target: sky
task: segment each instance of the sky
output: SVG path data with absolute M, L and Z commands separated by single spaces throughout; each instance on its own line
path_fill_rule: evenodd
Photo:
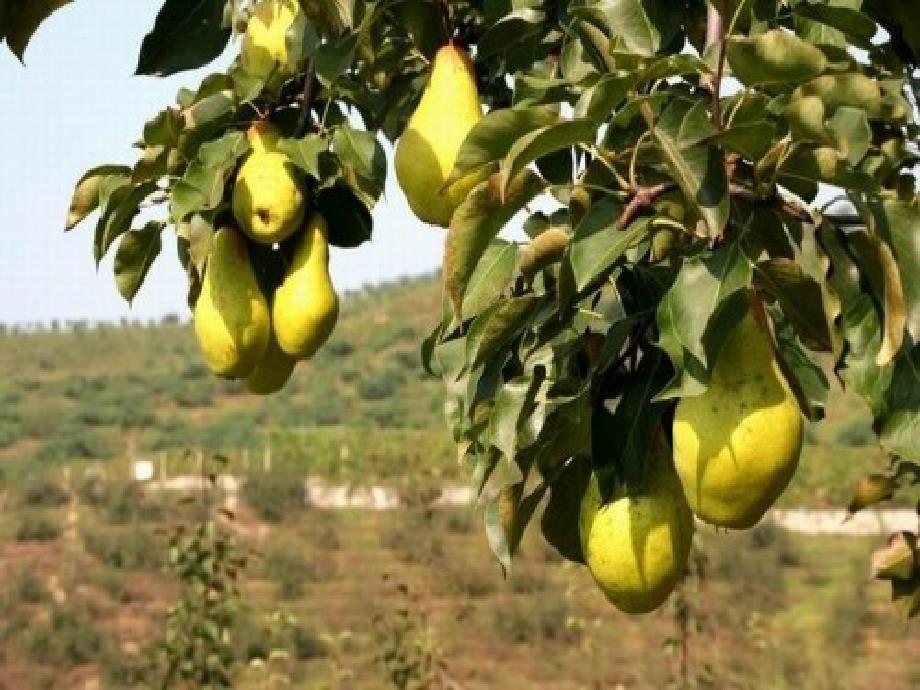
M 159 3 L 118 0 L 81 0 L 64 7 L 43 24 L 27 49 L 24 68 L 3 46 L 0 50 L 0 145 L 0 322 L 9 324 L 75 320 L 149 319 L 172 313 L 187 317 L 185 278 L 174 252 L 174 241 L 164 234 L 164 250 L 130 308 L 117 292 L 112 275 L 111 256 L 96 270 L 91 253 L 93 218 L 65 235 L 62 227 L 74 184 L 85 170 L 102 163 L 133 163 L 137 152 L 130 145 L 139 138 L 144 122 L 164 107 L 175 103 L 175 92 L 182 86 L 194 87 L 209 70 L 183 73 L 166 79 L 133 76 L 140 41 L 152 26 Z M 373 240 L 356 249 L 332 251 L 331 267 L 334 283 L 342 290 L 433 270 L 440 265 L 444 231 L 421 224 L 411 213 L 391 173 L 385 195 L 374 211 L 375 233 Z

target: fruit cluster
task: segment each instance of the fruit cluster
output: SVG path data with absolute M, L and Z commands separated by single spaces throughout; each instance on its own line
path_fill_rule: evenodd
M 324 218 L 309 206 L 308 195 L 300 172 L 277 146 L 280 133 L 269 121 L 255 122 L 246 133 L 252 150 L 237 171 L 232 191 L 232 222 L 226 222 L 212 237 L 200 293 L 194 307 L 194 329 L 201 350 L 210 369 L 218 376 L 244 380 L 247 390 L 264 396 L 279 391 L 290 377 L 298 360 L 311 358 L 332 333 L 338 316 L 338 299 L 329 274 L 328 230 Z M 284 40 L 289 29 L 303 18 L 295 2 L 261 2 L 247 25 L 241 58 L 248 71 L 272 85 L 291 73 Z M 293 244 L 293 255 L 279 284 L 257 278 L 270 272 L 249 249 L 249 241 L 279 252 L 281 243 Z
M 797 466 L 803 438 L 803 420 L 795 398 L 776 361 L 768 334 L 749 312 L 728 336 L 715 367 L 710 385 L 701 396 L 682 399 L 676 407 L 672 428 L 673 462 L 663 432 L 654 439 L 643 490 L 631 495 L 615 489 L 603 500 L 598 474 L 591 476 L 581 502 L 579 533 L 583 557 L 592 575 L 611 603 L 629 613 L 649 612 L 662 604 L 685 572 L 693 535 L 693 516 L 717 527 L 741 529 L 753 527 L 786 488 Z

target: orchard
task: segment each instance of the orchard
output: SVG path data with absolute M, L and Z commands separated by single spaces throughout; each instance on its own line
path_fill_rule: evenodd
M 393 172 L 414 214 L 444 236 L 442 313 L 430 314 L 433 331 L 419 347 L 426 371 L 444 380 L 446 420 L 478 500 L 489 545 L 507 575 L 530 522 L 567 559 L 585 565 L 611 604 L 635 615 L 659 608 L 685 574 L 697 520 L 730 530 L 752 528 L 783 493 L 797 469 L 806 423 L 819 423 L 832 384 L 864 398 L 890 465 L 853 488 L 852 512 L 898 496 L 920 505 L 920 124 L 920 25 L 913 0 L 377 0 L 166 0 L 140 50 L 137 74 L 166 75 L 207 65 L 230 49 L 238 53 L 227 71 L 212 73 L 142 125 L 136 161 L 101 164 L 78 180 L 65 225 L 70 231 L 96 213 L 90 245 L 95 262 L 114 252 L 115 287 L 130 303 L 155 260 L 180 260 L 188 279 L 188 302 L 201 355 L 215 376 L 241 380 L 254 396 L 281 390 L 299 362 L 313 357 L 334 330 L 340 303 L 328 271 L 329 255 L 373 241 L 372 212 L 389 174 L 385 142 L 395 145 Z M 893 601 L 907 617 L 920 612 L 920 550 L 915 533 L 894 534 L 873 556 L 872 573 L 890 582 Z M 0 36 L 19 57 L 42 19 L 68 0 L 24 3 L 0 2 Z

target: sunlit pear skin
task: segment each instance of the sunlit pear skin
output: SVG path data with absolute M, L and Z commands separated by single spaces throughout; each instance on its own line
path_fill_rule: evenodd
M 258 395 L 270 395 L 280 391 L 291 377 L 295 368 L 297 360 L 287 354 L 281 349 L 272 333 L 262 359 L 253 371 L 245 380 L 244 385 L 249 392 Z
M 293 358 L 304 359 L 311 357 L 325 342 L 332 332 L 338 318 L 339 302 L 328 269 L 329 255 L 327 226 L 320 214 L 314 214 L 309 221 L 299 242 L 292 262 L 281 285 L 276 290 L 272 310 L 272 321 L 275 335 L 282 350 Z
M 256 368 L 266 350 L 270 333 L 270 320 L 268 304 L 260 289 L 251 266 L 245 240 L 238 232 L 230 228 L 224 228 L 217 231 L 213 236 L 200 294 L 194 309 L 194 331 L 208 367 L 217 375 L 226 378 L 245 378 Z
M 585 560 L 593 578 L 608 600 L 619 609 L 630 614 L 642 614 L 655 610 L 663 604 L 685 573 L 694 531 L 693 517 L 685 499 L 670 459 L 665 452 L 654 452 L 644 488 L 634 495 L 616 494 L 603 504 L 597 475 L 592 475 L 581 504 L 579 519 L 579 529 Z
M 232 207 L 234 216 L 241 229 L 254 241 L 269 245 L 283 241 L 303 225 L 306 209 L 306 203 L 298 171 L 288 157 L 275 149 L 279 133 L 269 123 L 256 123 L 247 134 L 253 149 L 237 174 L 232 197 Z
M 468 55 L 459 47 L 448 45 L 441 48 L 434 58 L 431 78 L 396 147 L 394 162 L 397 178 L 415 215 L 427 223 L 447 227 L 455 209 L 482 178 L 475 174 L 462 179 L 445 189 L 444 184 L 453 169 L 460 147 L 470 130 L 482 117 L 482 110 L 476 85 L 474 68 Z
M 296 72 L 297 65 L 293 64 L 287 45 L 287 34 L 296 32 L 303 33 L 305 26 L 305 17 L 301 11 L 297 0 L 262 0 L 256 7 L 247 24 L 241 47 L 241 62 L 244 70 L 249 74 L 266 81 L 270 89 L 276 89 Z
M 681 399 L 677 406 L 673 424 L 674 460 L 688 503 L 699 518 L 716 526 L 743 529 L 755 525 L 788 485 L 798 464 L 803 438 L 803 422 L 798 404 L 775 359 L 768 335 L 749 313 L 728 336 L 718 356 L 709 386 L 701 396 Z

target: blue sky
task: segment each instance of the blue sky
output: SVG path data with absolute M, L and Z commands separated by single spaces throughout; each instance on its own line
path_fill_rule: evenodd
M 56 13 L 41 27 L 27 51 L 25 69 L 4 47 L 0 53 L 0 121 L 3 125 L 0 161 L 0 322 L 21 323 L 59 319 L 113 320 L 125 316 L 145 319 L 169 313 L 189 314 L 184 302 L 185 282 L 171 241 L 164 242 L 164 251 L 130 309 L 117 293 L 112 277 L 111 258 L 103 263 L 97 273 L 91 257 L 92 221 L 65 235 L 61 230 L 74 183 L 85 169 L 104 162 L 133 163 L 136 153 L 129 145 L 139 137 L 143 123 L 165 105 L 171 104 L 180 85 L 196 86 L 203 73 L 184 73 L 168 79 L 132 77 L 140 41 L 152 25 L 159 3 L 118 0 L 79 0 Z M 336 285 L 344 289 L 435 269 L 440 263 L 444 231 L 422 225 L 410 212 L 391 174 L 385 197 L 375 210 L 375 238 L 358 249 L 333 251 L 331 266 Z

